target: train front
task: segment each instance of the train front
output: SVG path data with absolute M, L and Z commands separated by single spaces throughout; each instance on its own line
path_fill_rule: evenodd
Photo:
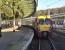
M 38 16 L 36 20 L 38 21 L 36 21 L 37 25 L 34 27 L 36 27 L 37 35 L 39 38 L 43 38 L 41 37 L 45 38 L 49 38 L 47 37 L 50 36 L 52 28 L 52 21 L 50 17 L 51 16 Z

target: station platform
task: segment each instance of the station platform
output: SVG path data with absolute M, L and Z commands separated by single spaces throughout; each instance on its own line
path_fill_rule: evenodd
M 15 32 L 2 32 L 2 37 L 0 39 L 0 50 L 26 50 L 28 46 L 31 42 L 34 35 L 33 29 L 32 31 L 30 28 L 28 28 L 22 27 L 24 28 L 20 30 Z

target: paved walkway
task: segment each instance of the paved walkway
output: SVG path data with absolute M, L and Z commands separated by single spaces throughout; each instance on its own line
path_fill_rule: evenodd
M 33 32 L 33 30 L 28 29 L 30 28 L 25 28 L 25 26 L 22 31 L 12 32 L 4 32 L 2 33 L 3 37 L 0 38 L 0 50 L 25 50 L 27 46 L 28 46 L 32 39 L 34 35 Z

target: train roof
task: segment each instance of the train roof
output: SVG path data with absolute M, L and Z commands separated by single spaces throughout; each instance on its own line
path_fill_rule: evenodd
M 52 18 L 48 15 L 44 15 L 46 16 L 38 16 L 38 19 L 45 19 L 48 18 L 48 19 Z

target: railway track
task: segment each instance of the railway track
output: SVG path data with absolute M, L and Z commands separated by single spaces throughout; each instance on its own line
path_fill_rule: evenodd
M 39 46 L 39 41 L 37 39 L 33 39 L 31 43 L 28 47 L 27 50 L 38 50 Z
M 27 50 L 56 50 L 56 49 L 51 39 L 49 38 L 48 40 L 38 39 L 33 39 L 30 45 Z

